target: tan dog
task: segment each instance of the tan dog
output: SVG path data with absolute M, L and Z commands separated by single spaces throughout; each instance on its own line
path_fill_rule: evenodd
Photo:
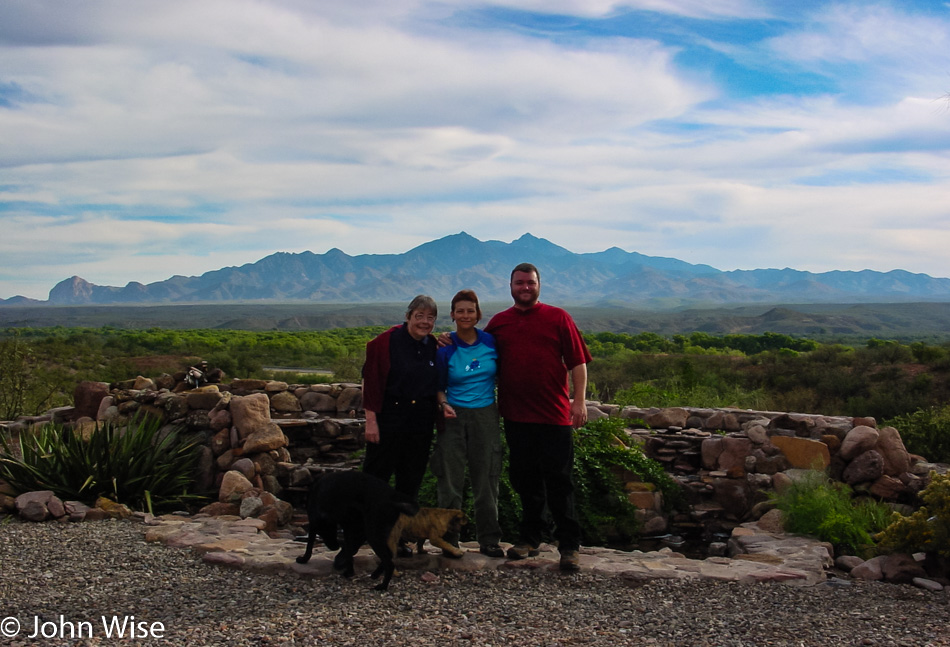
M 394 552 L 400 539 L 410 542 L 416 542 L 419 554 L 424 552 L 423 544 L 427 538 L 432 545 L 441 549 L 443 553 L 456 558 L 464 556 L 464 552 L 449 543 L 444 537 L 450 533 L 457 536 L 462 526 L 468 522 L 462 510 L 455 509 L 431 508 L 420 508 L 419 512 L 412 516 L 401 514 L 394 526 L 390 538 L 389 543 Z

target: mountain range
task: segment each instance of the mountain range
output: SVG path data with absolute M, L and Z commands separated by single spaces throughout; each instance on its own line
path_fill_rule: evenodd
M 463 232 L 428 242 L 401 254 L 367 254 L 351 256 L 335 248 L 323 254 L 278 252 L 253 263 L 211 271 L 196 277 L 178 276 L 148 284 L 133 281 L 122 287 L 94 285 L 76 275 L 53 286 L 47 302 L 15 297 L 0 301 L 0 305 L 44 305 L 161 304 L 244 302 L 401 303 L 422 292 L 444 302 L 460 289 L 474 289 L 483 302 L 509 302 L 508 276 L 512 268 L 521 261 L 534 263 L 541 273 L 542 299 L 551 303 L 596 306 L 633 306 L 658 310 L 686 306 L 750 303 L 883 303 L 925 301 L 950 301 L 950 279 L 898 270 L 883 272 L 868 270 L 815 273 L 787 268 L 725 271 L 672 258 L 654 257 L 613 247 L 598 253 L 575 253 L 529 233 L 510 243 L 479 240 Z

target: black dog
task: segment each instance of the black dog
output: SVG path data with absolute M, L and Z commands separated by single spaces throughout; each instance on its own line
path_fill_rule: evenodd
M 401 514 L 415 515 L 420 508 L 410 497 L 394 490 L 389 484 L 374 476 L 357 471 L 327 473 L 314 483 L 309 492 L 307 509 L 309 524 L 306 552 L 295 561 L 302 564 L 307 563 L 311 557 L 316 536 L 320 535 L 325 545 L 332 550 L 341 548 L 337 536 L 337 527 L 343 529 L 343 546 L 334 560 L 334 567 L 343 571 L 343 576 L 353 576 L 353 557 L 366 540 L 381 561 L 371 577 L 375 579 L 383 575 L 383 581 L 374 588 L 378 591 L 386 590 L 394 571 L 395 539 L 392 530 Z

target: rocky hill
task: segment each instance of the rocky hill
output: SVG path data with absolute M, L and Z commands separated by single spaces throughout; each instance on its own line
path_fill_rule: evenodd
M 422 292 L 444 301 L 464 287 L 476 290 L 483 301 L 508 301 L 508 273 L 518 262 L 529 261 L 540 267 L 545 300 L 563 304 L 657 308 L 734 303 L 849 303 L 931 301 L 950 301 L 950 280 L 898 270 L 883 273 L 869 270 L 814 273 L 790 269 L 771 269 L 724 271 L 671 258 L 654 257 L 613 248 L 601 252 L 578 254 L 528 233 L 511 243 L 481 241 L 463 232 L 435 240 L 401 254 L 351 256 L 335 248 L 321 255 L 310 252 L 273 254 L 254 263 L 216 270 L 194 277 L 177 276 L 147 285 L 133 281 L 122 287 L 94 285 L 75 275 L 52 288 L 47 305 L 247 302 L 401 303 Z M 12 306 L 13 298 L 0 304 Z

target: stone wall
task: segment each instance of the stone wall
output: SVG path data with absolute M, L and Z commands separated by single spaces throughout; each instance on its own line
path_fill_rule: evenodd
M 627 484 L 630 500 L 637 506 L 648 531 L 701 535 L 706 542 L 729 534 L 739 523 L 758 519 L 770 508 L 768 492 L 780 491 L 809 469 L 824 469 L 831 478 L 849 484 L 855 493 L 868 495 L 896 506 L 916 506 L 916 494 L 925 487 L 931 469 L 943 473 L 947 468 L 908 453 L 896 429 L 889 427 L 878 428 L 874 419 L 746 410 L 685 408 L 646 409 L 589 403 L 591 418 L 614 414 L 630 421 L 626 430 L 630 443 L 641 445 L 646 455 L 660 462 L 683 487 L 689 510 L 665 515 L 661 495 L 628 474 Z
M 712 543 L 743 522 L 759 519 L 769 508 L 767 492 L 782 489 L 810 467 L 826 469 L 831 476 L 852 486 L 855 490 L 898 505 L 916 503 L 915 496 L 925 485 L 930 469 L 945 470 L 907 452 L 894 428 L 878 429 L 874 419 L 743 410 L 684 408 L 644 409 L 589 402 L 589 417 L 619 416 L 629 421 L 626 433 L 630 444 L 640 444 L 647 456 L 658 460 L 683 487 L 689 508 L 670 513 L 651 484 L 639 482 L 634 474 L 623 474 L 630 501 L 637 507 L 647 536 L 690 535 Z M 154 379 L 142 377 L 116 384 L 85 382 L 76 387 L 74 406 L 54 410 L 42 416 L 3 424 L 15 431 L 50 420 L 71 424 L 81 430 L 103 422 L 120 423 L 142 412 L 200 436 L 203 447 L 197 482 L 200 489 L 218 492 L 219 501 L 208 511 L 256 516 L 252 511 L 265 492 L 262 504 L 275 497 L 299 505 L 316 472 L 357 465 L 351 455 L 363 446 L 362 392 L 358 384 L 293 385 L 278 381 L 242 380 L 190 389 L 178 378 L 164 375 Z

